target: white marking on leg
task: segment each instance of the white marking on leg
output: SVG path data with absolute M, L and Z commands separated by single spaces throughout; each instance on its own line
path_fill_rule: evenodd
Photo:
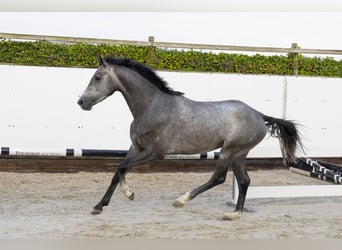
M 128 199 L 133 200 L 134 198 L 134 193 L 132 189 L 128 186 L 125 180 L 126 179 L 121 179 L 120 182 L 120 189 L 121 191 Z
M 222 219 L 225 220 L 230 220 L 239 219 L 241 216 L 242 212 L 238 211 L 236 212 L 231 212 L 224 214 Z
M 173 204 L 174 207 L 180 207 L 184 206 L 184 203 L 191 200 L 190 197 L 190 191 L 185 194 L 176 199 L 176 200 Z

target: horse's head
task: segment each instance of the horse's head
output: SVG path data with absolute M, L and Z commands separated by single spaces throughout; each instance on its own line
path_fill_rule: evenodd
M 116 89 L 114 83 L 116 82 L 112 79 L 115 75 L 112 68 L 102 57 L 98 56 L 98 60 L 100 64 L 99 68 L 97 70 L 91 79 L 90 82 L 80 98 L 77 103 L 80 105 L 82 109 L 87 110 L 91 110 L 94 105 L 102 101 L 114 93 Z

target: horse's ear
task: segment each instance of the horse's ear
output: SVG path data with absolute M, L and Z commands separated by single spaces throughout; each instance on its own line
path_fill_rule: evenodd
M 98 54 L 97 59 L 100 64 L 100 66 L 104 65 L 104 61 L 103 58 L 99 55 Z
M 104 67 L 108 66 L 108 64 L 104 58 L 103 58 L 99 55 L 98 54 L 97 59 L 100 64 L 100 66 L 104 66 Z

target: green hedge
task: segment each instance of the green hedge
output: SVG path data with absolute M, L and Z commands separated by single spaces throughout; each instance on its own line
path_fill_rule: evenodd
M 133 58 L 138 61 L 159 70 L 204 72 L 223 72 L 247 74 L 293 75 L 297 66 L 298 75 L 319 76 L 342 77 L 342 60 L 338 61 L 328 57 L 324 58 L 315 57 L 311 58 L 305 57 L 301 55 L 291 54 L 284 56 L 266 56 L 258 54 L 252 56 L 239 54 L 218 53 L 220 54 L 192 51 L 181 51 L 160 49 L 153 47 L 124 46 L 81 44 L 58 44 L 41 41 L 35 42 L 23 42 L 3 40 L 0 43 L 0 63 L 5 63 L 23 65 L 52 66 L 69 67 L 98 67 L 96 55 L 111 55 L 114 57 L 124 57 Z

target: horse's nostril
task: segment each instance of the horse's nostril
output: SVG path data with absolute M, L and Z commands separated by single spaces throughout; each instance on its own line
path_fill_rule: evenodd
M 79 99 L 77 103 L 79 104 L 77 105 L 82 105 L 83 103 L 84 102 L 80 99 L 80 101 Z

